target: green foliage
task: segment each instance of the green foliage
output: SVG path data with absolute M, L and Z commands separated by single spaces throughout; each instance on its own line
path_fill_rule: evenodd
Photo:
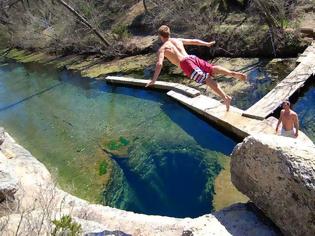
M 289 20 L 286 18 L 282 19 L 280 19 L 280 23 L 282 28 L 287 28 L 289 24 Z
M 127 38 L 131 35 L 130 34 L 128 30 L 128 26 L 127 25 L 119 24 L 115 26 L 112 29 L 112 33 L 117 35 L 119 39 L 122 39 Z
M 52 233 L 53 236 L 56 236 L 62 233 L 65 233 L 70 236 L 77 236 L 81 234 L 82 230 L 81 225 L 75 222 L 73 222 L 71 216 L 67 215 L 63 216 L 58 220 L 53 220 L 52 222 L 55 226 L 55 227 Z
M 106 161 L 102 161 L 99 166 L 99 175 L 101 176 L 105 174 L 106 174 L 107 170 L 107 162 Z
M 253 4 L 257 9 L 259 13 L 261 16 L 270 27 L 274 27 L 283 28 L 288 24 L 287 16 L 289 13 L 285 6 L 285 1 L 281 0 L 282 1 L 272 0 L 253 0 Z
M 79 5 L 79 9 L 80 11 L 84 16 L 85 17 L 88 19 L 90 19 L 92 17 L 93 11 L 93 7 L 91 6 L 86 2 L 80 2 Z

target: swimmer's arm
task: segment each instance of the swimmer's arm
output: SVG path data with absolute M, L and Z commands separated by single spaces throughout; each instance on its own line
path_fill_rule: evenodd
M 201 46 L 205 46 L 209 47 L 215 44 L 215 41 L 208 42 L 202 41 L 204 40 L 194 39 L 184 39 L 180 38 L 179 40 L 181 40 L 184 45 L 192 45 Z
M 283 111 L 281 111 L 279 120 L 278 121 L 276 128 L 276 132 L 278 132 L 278 130 L 279 126 L 282 121 Z
M 160 74 L 163 64 L 164 58 L 164 48 L 161 48 L 158 52 L 158 56 L 156 57 L 158 57 L 156 65 L 154 74 L 152 80 L 151 80 L 147 83 L 145 87 L 147 87 L 155 83 L 157 79 Z
M 294 121 L 295 133 L 295 137 L 299 136 L 298 135 L 299 125 L 299 120 L 297 115 L 295 115 Z

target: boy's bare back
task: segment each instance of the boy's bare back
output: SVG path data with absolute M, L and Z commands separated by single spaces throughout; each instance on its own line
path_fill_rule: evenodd
M 163 44 L 159 51 L 159 53 L 164 53 L 165 57 L 172 63 L 177 66 L 179 66 L 180 61 L 185 57 L 188 56 L 188 55 L 184 47 L 183 42 L 179 39 L 175 38 L 171 38 Z

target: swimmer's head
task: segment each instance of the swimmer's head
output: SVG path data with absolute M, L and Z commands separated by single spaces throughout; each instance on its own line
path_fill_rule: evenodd
M 167 40 L 170 36 L 170 28 L 166 25 L 162 25 L 158 30 L 158 35 L 159 35 L 161 40 L 163 41 Z

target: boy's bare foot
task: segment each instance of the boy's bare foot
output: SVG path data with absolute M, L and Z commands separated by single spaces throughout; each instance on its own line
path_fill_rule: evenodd
M 225 106 L 226 104 L 226 111 L 228 112 L 230 108 L 230 104 L 232 99 L 232 97 L 228 96 L 227 95 L 224 101 Z
M 234 75 L 235 78 L 243 81 L 247 80 L 247 75 L 243 73 L 238 73 L 237 71 Z

